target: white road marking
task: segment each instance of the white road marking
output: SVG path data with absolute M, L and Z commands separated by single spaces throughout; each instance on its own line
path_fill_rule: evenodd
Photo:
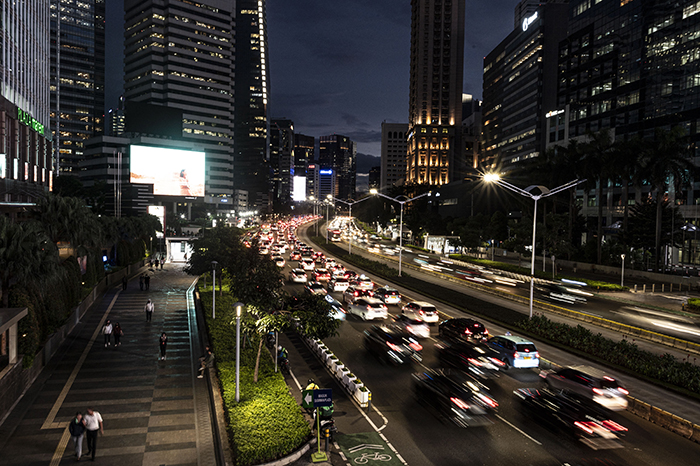
M 505 419 L 501 416 L 497 414 L 496 417 L 521 434 L 538 445 L 542 446 L 542 443 L 533 438 L 517 427 Z

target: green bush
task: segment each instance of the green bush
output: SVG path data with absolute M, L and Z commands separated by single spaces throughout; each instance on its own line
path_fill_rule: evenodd
M 696 298 L 689 298 L 687 301 L 687 306 L 686 304 L 685 310 L 687 310 L 693 312 L 700 312 L 700 299 Z
M 635 344 L 625 340 L 615 341 L 604 337 L 599 333 L 595 334 L 581 325 L 574 327 L 566 324 L 554 322 L 543 316 L 534 316 L 533 318 L 519 321 L 515 324 L 526 332 L 561 345 L 572 348 L 598 359 L 661 383 L 681 388 L 700 396 L 700 368 L 688 362 L 680 362 L 673 356 L 669 354 L 658 355 L 641 349 Z
M 237 300 L 227 292 L 220 296 L 217 290 L 216 305 L 216 320 L 211 319 L 211 293 L 200 294 L 204 310 L 213 351 L 216 357 L 216 364 L 223 392 L 223 398 L 228 420 L 228 430 L 236 466 L 244 466 L 262 463 L 282 457 L 298 449 L 310 436 L 310 427 L 296 401 L 291 395 L 282 374 L 274 372 L 274 364 L 265 346 L 260 359 L 258 383 L 252 381 L 259 340 L 258 335 L 241 335 L 240 402 L 235 403 L 235 313 L 232 306 Z

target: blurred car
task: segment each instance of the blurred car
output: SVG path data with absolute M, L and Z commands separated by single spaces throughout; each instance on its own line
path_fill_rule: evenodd
M 331 315 L 334 319 L 339 320 L 346 320 L 346 312 L 341 303 L 329 295 L 325 295 L 324 298 L 326 302 L 330 305 L 331 309 Z
M 329 269 L 332 276 L 341 276 L 345 278 L 344 274 L 345 270 L 343 266 L 339 264 L 336 264 Z
M 333 292 L 338 291 L 342 292 L 346 291 L 349 286 L 349 281 L 343 276 L 334 276 L 329 280 L 328 285 L 328 290 Z
M 601 370 L 588 366 L 581 365 L 565 367 L 557 370 L 549 370 L 543 371 L 539 374 L 552 389 L 569 391 L 591 400 L 610 410 L 626 410 L 628 403 L 627 396 L 630 392 L 620 385 L 616 379 L 607 375 Z
M 417 301 L 415 302 L 410 302 L 403 307 L 401 312 L 409 317 L 422 320 L 428 323 L 435 323 L 439 321 L 439 316 L 436 307 L 428 302 Z
M 439 325 L 439 335 L 442 337 L 446 337 L 457 338 L 467 340 L 482 340 L 488 338 L 488 331 L 483 324 L 473 319 L 467 318 L 455 318 L 443 321 Z
M 284 267 L 286 263 L 282 256 L 274 256 L 270 259 L 279 267 L 282 268 Z
M 307 283 L 308 279 L 306 272 L 302 269 L 296 268 L 291 270 L 289 276 L 289 280 L 294 283 Z
M 379 359 L 394 364 L 400 364 L 409 363 L 413 361 L 420 362 L 422 359 L 421 353 L 423 348 L 414 338 L 403 330 L 399 328 L 391 326 L 378 326 L 376 325 L 371 327 L 364 332 L 364 348 L 370 353 Z
M 545 423 L 557 433 L 563 432 L 574 436 L 595 450 L 614 448 L 621 448 L 618 440 L 628 429 L 613 420 L 600 408 L 575 395 L 565 392 L 555 392 L 548 389 L 521 388 L 514 391 L 526 418 Z
M 535 285 L 535 289 L 545 296 L 553 300 L 570 304 L 585 304 L 587 300 L 586 296 L 592 296 L 592 294 L 581 290 L 579 287 L 571 286 L 566 286 L 556 283 L 546 283 L 544 284 L 539 284 Z
M 330 272 L 326 269 L 322 268 L 316 268 L 312 273 L 312 277 L 314 281 L 322 282 L 323 281 L 327 282 L 330 280 L 331 276 Z
M 315 269 L 315 265 L 312 259 L 307 257 L 303 257 L 299 262 L 299 268 L 301 268 L 308 271 L 312 271 Z
M 400 304 L 401 300 L 401 296 L 398 290 L 391 288 L 388 286 L 383 286 L 385 287 L 378 288 L 374 290 L 375 296 L 383 301 L 386 305 L 393 304 Z
M 344 272 L 344 276 L 350 280 L 351 280 L 358 276 L 358 275 L 355 271 L 346 269 Z
M 349 285 L 344 292 L 343 297 L 343 301 L 347 303 L 351 303 L 356 299 L 363 297 L 374 297 L 374 292 L 371 290 L 367 290 L 359 289 L 355 287 L 349 281 Z
M 413 319 L 403 315 L 392 316 L 395 325 L 400 327 L 410 334 L 418 338 L 430 338 L 430 330 L 428 324 L 421 320 Z
M 368 246 L 368 250 L 369 252 L 379 254 L 381 251 L 381 249 L 379 245 L 377 244 L 369 244 Z
M 290 260 L 295 260 L 297 261 L 301 259 L 301 252 L 298 250 L 293 250 L 290 254 Z
M 310 294 L 317 294 L 326 295 L 327 293 L 326 289 L 322 283 L 318 282 L 309 282 L 305 287 L 305 291 Z
M 499 371 L 506 366 L 499 358 L 499 354 L 484 344 L 468 342 L 458 339 L 441 339 L 435 345 L 439 361 L 446 366 L 451 366 L 464 371 L 476 378 L 481 379 L 489 379 L 499 377 Z
M 364 275 L 360 275 L 360 277 L 356 277 L 355 279 L 351 280 L 350 284 L 357 289 L 369 290 L 373 290 L 374 284 L 370 278 Z
M 348 312 L 356 315 L 360 317 L 364 320 L 385 319 L 388 317 L 388 310 L 385 304 L 376 298 L 365 297 L 359 298 L 348 304 Z
M 325 267 L 328 268 L 329 268 L 335 265 L 336 263 L 334 259 L 332 258 L 326 258 L 325 261 Z
M 413 388 L 415 395 L 420 402 L 434 409 L 439 417 L 444 418 L 460 427 L 468 427 L 485 426 L 493 424 L 492 416 L 495 415 L 498 405 L 497 401 L 488 394 L 485 387 L 463 372 L 452 369 L 437 369 L 413 374 Z
M 497 352 L 501 361 L 505 363 L 504 370 L 509 367 L 520 368 L 534 368 L 539 367 L 539 354 L 534 343 L 519 336 L 507 335 L 493 336 L 486 342 L 487 346 L 491 348 Z
M 269 253 L 270 251 L 268 247 L 264 246 L 260 246 L 259 250 L 259 254 L 264 255 L 270 254 Z

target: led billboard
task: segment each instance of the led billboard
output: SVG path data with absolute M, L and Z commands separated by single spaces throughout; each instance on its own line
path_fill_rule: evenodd
M 298 202 L 306 200 L 306 177 L 302 176 L 293 176 L 293 191 L 292 196 L 293 200 Z
M 153 184 L 154 195 L 198 197 L 204 197 L 205 165 L 205 153 L 203 152 L 149 146 L 131 145 L 130 150 L 130 183 Z

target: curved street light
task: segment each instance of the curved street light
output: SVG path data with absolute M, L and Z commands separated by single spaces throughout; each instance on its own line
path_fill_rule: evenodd
M 377 189 L 371 189 L 370 194 L 374 195 L 378 195 L 385 198 L 400 203 L 400 216 L 399 237 L 400 241 L 399 248 L 399 261 L 398 276 L 401 277 L 402 265 L 402 254 L 403 246 L 402 248 L 403 216 L 403 210 L 404 204 L 425 196 L 429 196 L 433 193 L 429 191 L 415 197 L 404 200 L 399 200 L 398 197 L 407 197 L 402 195 L 395 198 L 391 197 L 379 192 Z
M 349 206 L 349 215 L 351 223 L 352 221 L 352 206 L 360 202 L 373 198 L 373 196 L 368 196 L 363 198 L 356 201 L 353 200 L 347 201 L 333 197 L 332 198 L 334 201 L 341 202 Z M 348 241 L 348 253 L 350 256 L 351 252 L 352 233 L 350 233 Z
M 483 174 L 483 181 L 496 184 L 523 196 L 528 197 L 534 200 L 532 244 L 531 274 L 530 289 L 529 316 L 531 320 L 533 313 L 534 289 L 535 267 L 535 253 L 537 201 L 542 198 L 548 197 L 575 186 L 587 180 L 574 180 L 551 190 L 541 185 L 532 185 L 523 190 L 503 180 L 498 174 L 493 173 Z M 537 188 L 541 194 L 533 194 L 531 191 Z

